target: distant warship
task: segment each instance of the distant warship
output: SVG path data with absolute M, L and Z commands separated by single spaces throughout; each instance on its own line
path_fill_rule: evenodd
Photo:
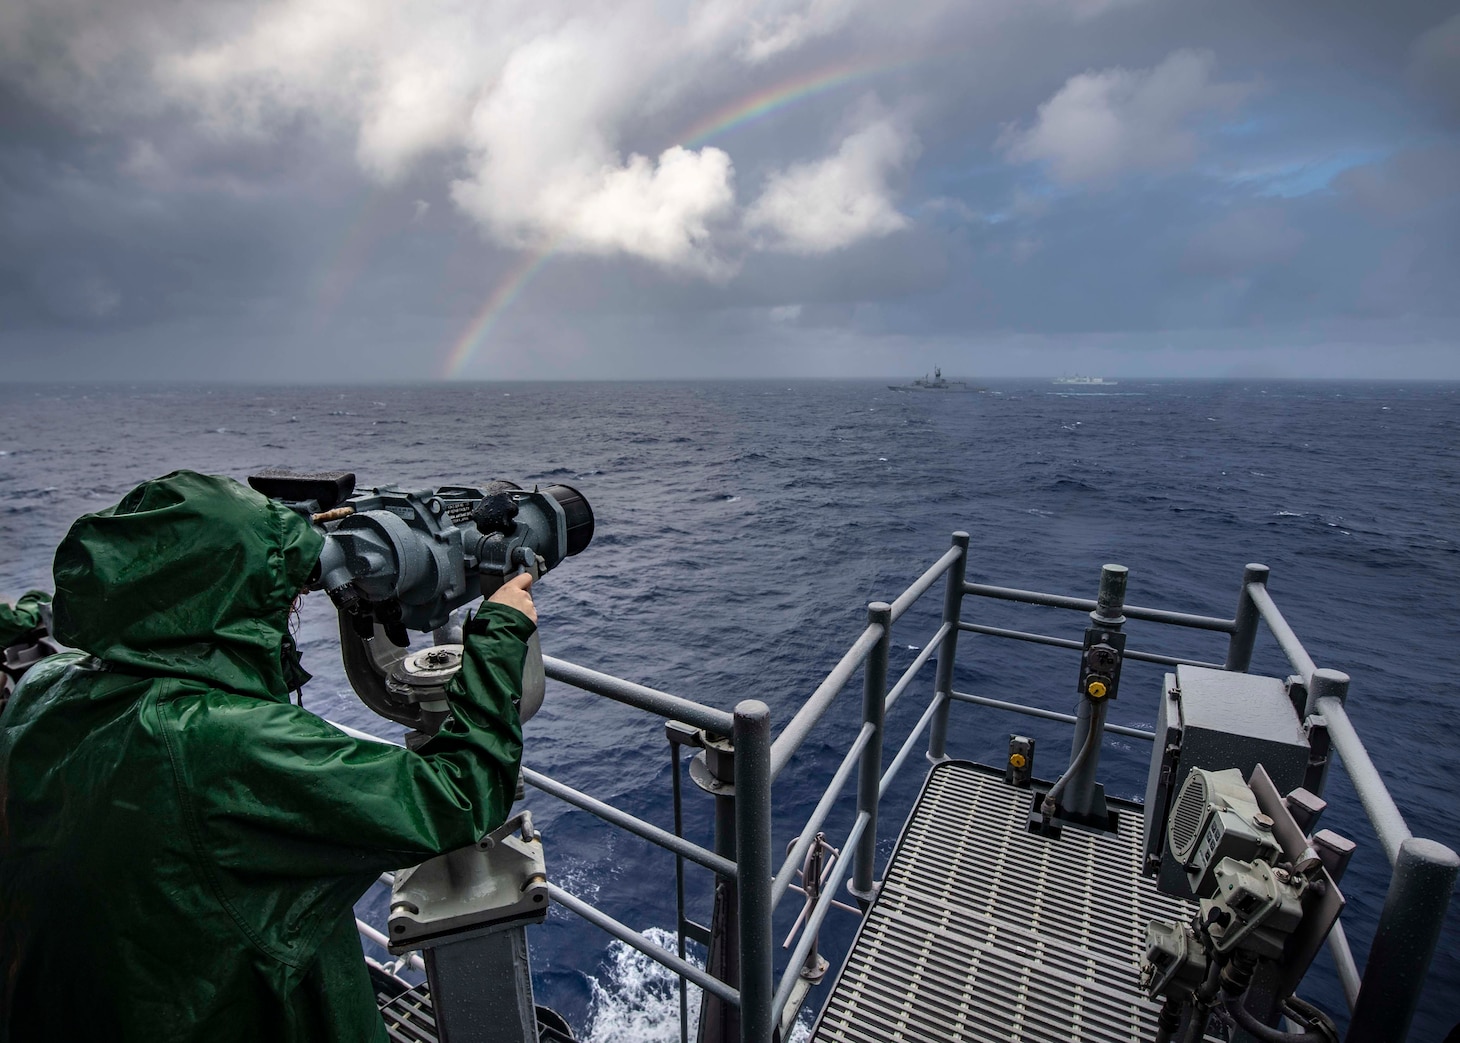
M 959 392 L 982 391 L 986 389 L 971 386 L 966 381 L 950 381 L 943 378 L 940 367 L 935 367 L 932 378 L 918 378 L 908 384 L 902 385 L 888 385 L 889 389 L 895 391 L 952 391 Z

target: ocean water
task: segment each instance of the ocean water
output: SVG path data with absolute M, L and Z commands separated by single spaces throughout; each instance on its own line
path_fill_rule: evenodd
M 1130 567 L 1129 602 L 1220 615 L 1234 610 L 1244 562 L 1271 565 L 1270 589 L 1317 662 L 1352 674 L 1349 710 L 1414 833 L 1460 847 L 1454 671 L 1460 646 L 1460 385 L 1128 382 L 1094 393 L 1034 382 L 995 384 L 988 394 L 898 394 L 871 382 L 563 383 L 389 387 L 6 386 L 0 397 L 0 594 L 48 586 L 52 550 L 76 515 L 112 504 L 138 481 L 184 467 L 239 477 L 266 466 L 355 470 L 361 485 L 425 486 L 500 479 L 574 485 L 591 500 L 598 522 L 593 545 L 544 579 L 536 591 L 547 653 L 721 707 L 758 697 L 781 727 L 864 626 L 867 601 L 893 598 L 944 550 L 955 528 L 972 533 L 970 579 L 1093 597 L 1104 561 Z M 669 752 L 658 720 L 554 685 L 542 712 L 527 725 L 527 763 L 666 827 L 671 824 Z M 577 919 L 557 911 L 531 933 L 538 998 L 563 1012 L 584 1040 L 677 1040 L 677 996 L 665 975 Z M 595 819 L 529 792 L 555 881 L 632 926 L 660 931 L 674 927 L 673 859 Z M 1074 707 L 1075 653 L 964 635 L 959 644 L 958 689 L 1065 710 Z M 776 786 L 774 837 L 778 850 L 797 832 L 858 725 L 861 684 L 855 680 Z M 1332 772 L 1325 824 L 1361 845 L 1345 882 L 1345 922 L 1361 965 L 1380 909 L 1388 866 L 1341 768 Z M 311 710 L 384 736 L 400 730 L 367 712 L 344 683 L 327 599 L 307 598 L 300 631 Z M 1036 737 L 1038 775 L 1056 777 L 1069 753 L 1069 730 L 1055 724 L 962 705 L 953 708 L 950 753 L 998 763 L 1011 730 Z M 1439 1039 L 1460 1017 L 1460 910 L 1452 906 L 1411 1039 Z M 1085 621 L 1079 613 L 968 601 L 982 622 L 1079 638 Z M 1148 745 L 1110 736 L 1101 755 L 1102 780 L 1114 796 L 1143 795 Z M 1162 669 L 1128 662 L 1112 721 L 1152 727 Z M 1221 661 L 1221 636 L 1130 623 L 1131 646 Z M 937 626 L 937 592 L 902 619 L 894 632 L 894 677 Z M 883 815 L 878 849 L 886 855 L 922 775 L 915 759 L 899 778 Z M 921 712 L 931 688 L 932 665 L 890 717 L 891 753 Z M 1343 1005 L 1324 958 L 1305 994 L 1334 1012 Z M 690 835 L 709 841 L 709 802 L 689 788 L 684 803 Z M 851 935 L 852 917 L 833 912 L 822 945 L 835 961 Z M 1288 666 L 1263 631 L 1253 669 L 1284 677 Z M 690 866 L 690 914 L 708 919 L 709 880 Z M 850 792 L 827 829 L 838 846 L 851 821 Z M 378 923 L 386 904 L 380 888 L 360 905 Z M 796 915 L 794 894 L 777 917 L 782 938 Z

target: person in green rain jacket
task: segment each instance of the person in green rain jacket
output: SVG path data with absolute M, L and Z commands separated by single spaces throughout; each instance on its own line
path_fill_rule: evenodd
M 30 590 L 13 604 L 0 600 L 0 650 L 25 640 L 43 625 L 42 607 L 50 603 L 51 596 L 42 591 Z
M 452 717 L 419 751 L 351 738 L 288 700 L 300 672 L 287 626 L 291 605 L 314 570 L 323 538 L 303 517 L 230 480 L 180 471 L 133 489 L 116 507 L 77 520 L 56 553 L 54 623 L 57 640 L 82 651 L 53 656 L 29 671 L 0 718 L 0 1041 L 385 1041 L 351 910 L 378 875 L 472 843 L 504 821 L 515 793 L 521 748 L 517 700 L 526 645 L 536 620 L 525 576 L 505 587 L 465 625 L 465 661 L 450 690 Z

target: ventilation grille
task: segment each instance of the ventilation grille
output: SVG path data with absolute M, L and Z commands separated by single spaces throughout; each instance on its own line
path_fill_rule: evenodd
M 1195 848 L 1208 803 L 1208 786 L 1206 774 L 1196 769 L 1182 787 L 1172 812 L 1169 830 L 1171 851 L 1183 865 L 1189 858 Z

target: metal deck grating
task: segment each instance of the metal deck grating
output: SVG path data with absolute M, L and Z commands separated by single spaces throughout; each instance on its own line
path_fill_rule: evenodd
M 1153 881 L 1140 876 L 1142 826 L 1139 805 L 1122 805 L 1119 835 L 1099 834 L 1067 826 L 1057 841 L 1030 834 L 1025 825 L 1034 793 L 1005 784 L 999 771 L 967 762 L 946 762 L 932 769 L 891 859 L 885 877 L 813 1031 L 813 1043 L 1070 1043 L 1076 1041 L 1135 1043 L 1154 1037 L 1157 1007 L 1138 992 L 1137 979 L 1147 920 L 1188 918 L 1193 906 L 1156 892 Z
M 423 983 L 381 1005 L 381 1012 L 386 1028 L 388 1038 L 394 1043 L 437 1043 L 437 1033 L 427 984 Z
M 423 982 L 393 997 L 377 992 L 377 1000 L 388 1038 L 393 1043 L 438 1043 L 438 1032 L 428 983 Z M 556 1014 L 540 1005 L 537 1009 L 538 1017 L 538 1043 L 574 1043 L 566 1023 Z

